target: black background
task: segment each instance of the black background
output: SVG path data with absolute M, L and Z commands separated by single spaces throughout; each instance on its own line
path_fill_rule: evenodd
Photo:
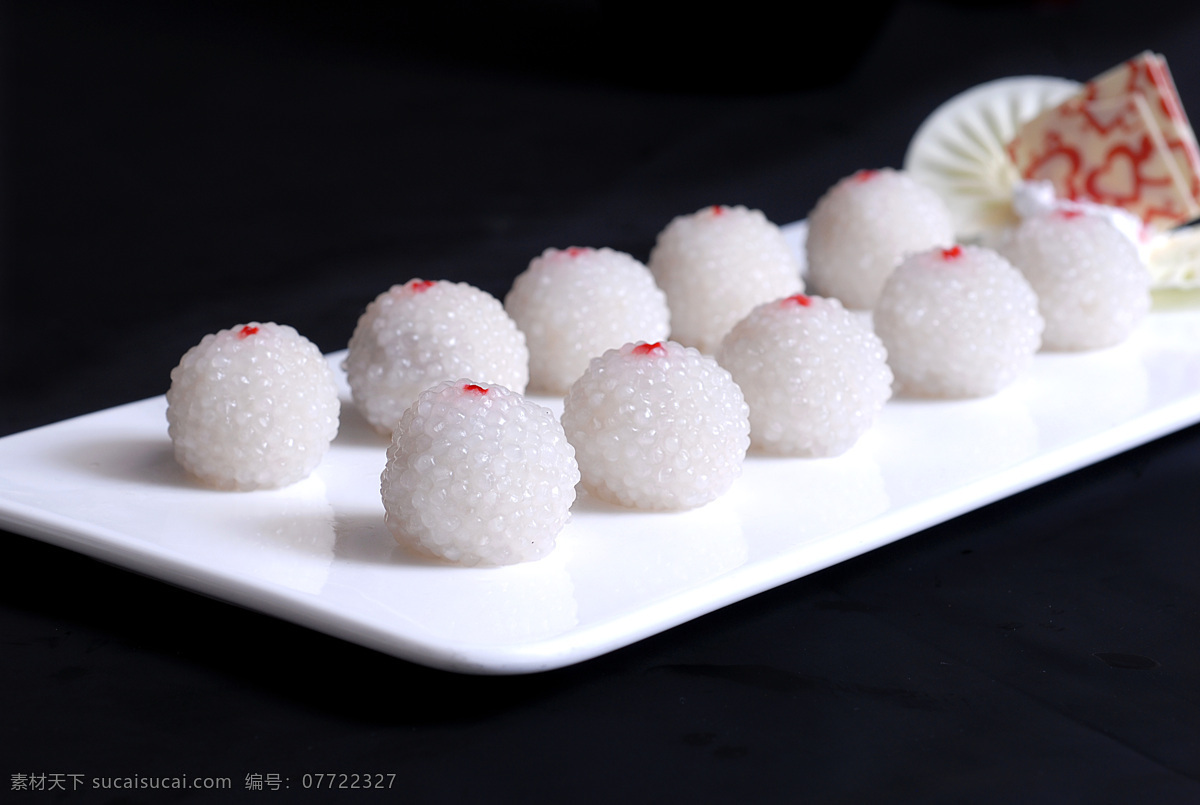
M 386 286 L 415 276 L 467 280 L 501 297 L 517 273 L 546 246 L 607 245 L 643 258 L 669 218 L 712 203 L 747 204 L 781 223 L 803 218 L 829 184 L 861 167 L 899 166 L 913 131 L 942 100 L 985 80 L 1024 73 L 1084 80 L 1149 47 L 1167 55 L 1186 108 L 1200 110 L 1200 7 L 1191 2 L 851 3 L 791 17 L 785 7 L 749 2 L 711 6 L 590 2 L 446 3 L 424 10 L 403 3 L 3 2 L 3 262 L 0 266 L 0 435 L 164 392 L 177 358 L 204 334 L 250 319 L 289 322 L 327 351 L 343 348 L 364 305 Z M 437 672 L 128 573 L 18 535 L 0 536 L 0 799 L 15 801 L 206 801 L 204 793 L 11 792 L 12 774 L 232 776 L 238 801 L 611 802 L 1198 802 L 1200 789 L 1200 428 L 1191 428 L 590 662 L 530 677 L 473 677 Z M 300 792 L 304 772 L 395 772 L 392 792 Z M 288 777 L 289 792 L 243 790 L 249 773 Z

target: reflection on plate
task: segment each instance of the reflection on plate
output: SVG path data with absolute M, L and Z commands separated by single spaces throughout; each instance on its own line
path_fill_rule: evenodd
M 987 503 L 1200 420 L 1200 297 L 1176 298 L 1155 310 L 1127 344 L 1097 353 L 1038 355 L 1029 374 L 993 398 L 965 401 L 891 400 L 874 429 L 844 456 L 825 459 L 748 458 L 743 476 L 726 496 L 697 511 L 639 514 L 581 497 L 555 551 L 540 562 L 494 569 L 457 568 L 410 556 L 396 546 L 385 528 L 378 488 L 386 446 L 347 403 L 334 447 L 313 477 L 284 490 L 232 493 L 197 488 L 175 465 L 166 431 L 164 398 L 149 399 L 0 439 L 0 526 L 417 662 L 472 673 L 525 673 L 569 665 L 623 646 L 730 603 L 850 558 Z M 561 400 L 540 399 L 561 412 Z M 795 243 L 801 229 L 787 229 Z

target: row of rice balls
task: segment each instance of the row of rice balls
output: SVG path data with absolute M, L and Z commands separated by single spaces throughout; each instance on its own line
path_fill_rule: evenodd
M 703 505 L 731 487 L 751 440 L 769 453 L 827 457 L 847 450 L 871 426 L 896 382 L 909 393 L 943 396 L 988 395 L 1014 379 L 1040 345 L 1045 320 L 1027 280 L 995 251 L 950 245 L 949 220 L 938 198 L 896 171 L 868 171 L 847 178 L 824 196 L 810 218 L 809 278 L 829 296 L 805 296 L 798 261 L 780 233 L 761 213 L 740 207 L 712 207 L 675 219 L 660 235 L 648 266 L 612 249 L 548 249 L 515 282 L 504 304 L 469 284 L 415 280 L 389 289 L 368 306 L 351 340 L 345 367 L 355 404 L 375 429 L 393 436 L 381 485 L 388 525 L 400 544 L 463 564 L 505 564 L 537 558 L 549 551 L 568 516 L 578 482 L 602 500 L 643 509 L 682 509 Z M 168 416 L 179 462 L 207 483 L 232 489 L 279 486 L 309 475 L 337 430 L 337 397 L 331 373 L 316 348 L 288 327 L 255 323 L 206 337 L 173 371 Z M 1091 222 L 1104 219 L 1062 215 L 1012 239 L 1018 249 L 1065 242 L 1063 226 L 1083 224 L 1074 249 L 1103 257 L 1121 249 Z M 522 395 L 526 389 L 565 395 L 562 420 Z M 1140 314 L 1125 292 L 1126 308 L 1099 316 L 1128 330 Z M 875 307 L 876 331 L 837 301 L 838 294 L 852 307 Z M 920 237 L 919 251 L 894 267 Z M 237 422 L 236 435 L 221 428 Z
M 1134 242 L 1105 214 L 1068 202 L 1036 211 L 995 239 L 993 247 L 956 245 L 951 215 L 940 197 L 899 170 L 862 170 L 840 181 L 821 198 L 810 215 L 807 249 L 809 282 L 816 292 L 840 298 L 848 307 L 872 311 L 874 329 L 887 348 L 899 393 L 932 397 L 973 397 L 993 394 L 1017 378 L 1039 349 L 1058 351 L 1094 350 L 1123 342 L 1149 311 L 1151 277 Z
M 646 265 L 613 249 L 548 249 L 516 280 L 504 306 L 488 293 L 461 282 L 413 280 L 389 289 L 368 305 L 352 336 L 344 365 L 354 404 L 374 429 L 392 437 L 381 485 L 388 525 L 400 543 L 463 564 L 503 564 L 536 558 L 550 549 L 567 518 L 579 480 L 602 500 L 642 509 L 684 509 L 702 505 L 726 491 L 738 475 L 750 441 L 747 405 L 740 388 L 712 357 L 668 339 L 670 320 L 666 297 Z M 208 336 L 181 359 L 167 396 L 169 429 L 180 464 L 209 485 L 234 489 L 268 488 L 291 483 L 311 474 L 338 429 L 335 378 L 317 348 L 290 327 L 255 322 Z M 799 289 L 799 265 L 776 228 L 760 212 L 710 207 L 695 217 L 719 222 L 735 246 L 755 252 L 765 232 L 777 253 L 755 256 L 785 280 L 781 294 Z M 566 395 L 562 419 L 524 395 L 532 374 L 536 391 Z M 740 279 L 750 289 L 761 284 L 746 271 Z M 683 216 L 670 231 L 689 228 L 691 219 Z

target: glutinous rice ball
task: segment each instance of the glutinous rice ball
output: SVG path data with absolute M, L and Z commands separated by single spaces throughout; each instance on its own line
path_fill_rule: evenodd
M 529 355 L 524 336 L 495 297 L 467 283 L 415 279 L 381 293 L 364 311 L 350 340 L 344 367 L 355 405 L 377 431 L 387 436 L 419 393 L 441 381 L 470 377 L 481 383 L 496 383 L 519 393 L 525 392 L 529 376 Z
M 338 431 L 340 406 L 335 376 L 318 348 L 289 325 L 253 322 L 205 336 L 199 344 L 188 350 L 171 373 L 171 384 L 166 396 L 168 428 L 177 461 L 203 484 L 222 489 L 250 490 L 285 486 L 307 477 L 318 466 Z
M 505 387 L 460 380 L 440 383 L 421 393 L 403 415 L 393 433 L 380 485 L 387 526 L 399 544 L 412 550 L 463 565 L 505 565 L 538 559 L 550 552 L 569 517 L 579 473 L 573 451 L 554 412 Z
M 572 385 L 564 400 L 563 424 L 568 438 L 575 447 L 583 487 L 601 500 L 636 509 L 677 510 L 699 507 L 725 493 L 739 476 L 749 443 L 748 410 L 740 389 L 714 358 L 674 342 L 640 343 L 615 348 L 592 360 L 586 372 Z
M 779 228 L 761 212 L 740 206 L 710 206 L 690 215 L 678 216 L 660 232 L 647 264 L 660 288 L 665 292 L 670 310 L 671 339 L 709 354 L 715 353 L 724 335 L 756 305 L 804 290 L 799 256 L 786 241 Z
M 848 308 L 862 310 L 873 308 L 888 276 L 907 255 L 937 247 L 948 247 L 954 244 L 955 234 L 951 214 L 941 197 L 903 172 L 890 169 L 860 171 L 841 180 L 823 195 L 809 215 L 806 245 L 809 289 L 815 294 L 837 298 Z
M 898 392 L 910 396 L 962 398 L 989 396 L 1014 381 L 1030 364 L 1039 347 L 1043 323 L 1035 293 L 1020 272 L 997 253 L 984 247 L 957 246 L 946 249 L 935 249 L 909 256 L 888 279 L 874 312 L 874 327 L 886 349 Z
M 783 455 L 813 457 L 836 456 L 848 450 L 873 424 L 891 394 L 892 374 L 886 362 L 886 350 L 867 322 L 845 308 L 838 300 L 806 295 L 795 295 L 759 306 L 733 328 L 724 340 L 717 359 L 740 387 L 749 406 L 752 444 L 766 452 Z
M 1042 348 L 1048 350 L 1086 350 L 1112 346 L 1125 340 L 1149 311 L 1151 277 L 1133 242 L 1106 217 L 1072 210 L 1060 210 L 1026 218 L 997 249 L 1024 274 L 1038 296 L 1041 314 L 1045 320 Z
M 527 269 L 517 277 L 503 305 L 525 335 L 530 355 L 530 390 L 561 396 L 582 373 L 591 359 L 614 347 L 640 340 L 653 342 L 664 339 L 669 335 L 670 321 L 666 298 L 645 265 L 628 254 L 614 250 L 574 247 L 563 250 L 551 248 L 532 260 Z

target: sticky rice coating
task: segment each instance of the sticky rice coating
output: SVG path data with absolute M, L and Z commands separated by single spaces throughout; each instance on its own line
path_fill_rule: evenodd
M 676 217 L 658 236 L 647 264 L 660 288 L 665 292 L 670 310 L 671 339 L 710 354 L 716 351 L 724 335 L 756 305 L 804 291 L 799 258 L 775 224 L 769 221 L 762 212 L 741 207 L 711 206 L 690 215 Z
M 382 434 L 390 434 L 397 421 L 421 392 L 441 381 L 469 377 L 484 383 L 496 383 L 523 394 L 529 379 L 529 355 L 524 336 L 495 297 L 466 283 L 415 280 L 388 289 L 367 306 L 350 340 L 344 367 L 355 405 L 374 428 Z
M 1150 309 L 1151 275 L 1141 260 L 1135 245 L 1108 218 L 1074 211 L 1055 211 L 1025 219 L 1000 246 L 999 251 L 1022 272 L 1038 296 L 1040 310 L 1046 324 L 1041 347 L 1048 350 L 1088 350 L 1115 345 L 1125 340 Z
M 584 371 L 590 359 L 626 343 L 642 340 L 653 342 L 667 338 L 671 323 L 665 295 L 657 286 L 647 267 L 630 255 L 607 248 L 596 249 L 575 247 L 565 250 L 549 249 L 532 261 L 527 269 L 517 277 L 503 305 L 526 337 L 530 355 L 530 390 L 561 396 Z
M 847 308 L 864 310 L 873 308 L 888 276 L 907 254 L 954 245 L 955 235 L 951 214 L 940 196 L 901 171 L 883 169 L 860 171 L 841 180 L 823 195 L 809 215 L 806 247 L 809 289 L 814 293 L 839 299 Z
M 568 519 L 580 473 L 572 449 L 554 412 L 504 387 L 461 380 L 440 383 L 420 394 L 396 426 L 380 483 L 387 526 L 398 543 L 415 551 L 465 565 L 503 565 L 539 559 L 551 551 Z
M 563 424 L 568 438 L 575 447 L 584 488 L 602 500 L 633 508 L 655 510 L 689 509 L 708 503 L 726 492 L 740 474 L 749 442 L 748 410 L 742 394 L 728 372 L 711 357 L 674 342 L 627 344 L 592 360 L 586 372 L 572 385 L 564 400 Z
M 214 488 L 244 490 L 283 487 L 307 477 L 320 464 L 339 428 L 340 403 L 334 374 L 318 348 L 289 325 L 254 322 L 204 336 L 200 343 L 187 351 L 171 373 L 171 384 L 166 396 L 168 428 L 177 461 L 201 482 Z
M 892 375 L 882 343 L 865 321 L 845 309 L 837 299 L 797 295 L 759 306 L 733 328 L 724 340 L 717 359 L 740 387 L 749 406 L 752 444 L 763 451 L 782 455 L 816 457 L 841 455 L 871 427 L 891 394 Z
M 1020 272 L 996 252 L 982 247 L 965 246 L 927 251 L 908 257 L 888 279 L 874 312 L 874 328 L 886 348 L 897 392 L 912 396 L 964 398 L 991 395 L 1015 380 L 1028 366 L 1039 347 L 1043 324 L 1034 292 Z

